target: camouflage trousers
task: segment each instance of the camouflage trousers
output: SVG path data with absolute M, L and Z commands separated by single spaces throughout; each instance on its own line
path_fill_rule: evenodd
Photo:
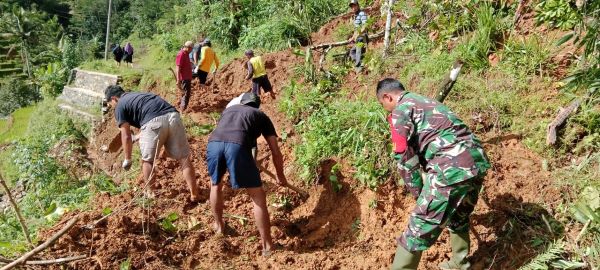
M 442 185 L 438 180 L 438 174 L 428 174 L 425 180 L 417 198 L 417 204 L 409 218 L 408 228 L 404 232 L 397 240 L 405 249 L 412 252 L 425 250 L 434 244 L 445 226 L 453 233 L 464 233 L 469 231 L 469 225 L 470 215 L 474 210 L 481 188 L 483 180 L 483 176 L 477 176 L 468 180 L 451 185 Z M 409 189 L 414 188 L 409 186 Z

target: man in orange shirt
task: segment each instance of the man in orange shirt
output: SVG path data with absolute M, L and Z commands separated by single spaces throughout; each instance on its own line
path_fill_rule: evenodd
M 206 38 L 202 44 L 201 53 L 201 59 L 198 65 L 198 75 L 201 85 L 206 85 L 207 77 L 210 70 L 214 62 L 215 68 L 213 72 L 214 75 L 219 67 L 220 62 L 215 52 L 211 47 L 212 45 L 210 39 Z

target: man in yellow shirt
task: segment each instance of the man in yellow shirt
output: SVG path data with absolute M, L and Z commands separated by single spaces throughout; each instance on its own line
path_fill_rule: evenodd
M 198 75 L 201 85 L 206 85 L 207 77 L 214 62 L 215 68 L 213 72 L 214 75 L 219 67 L 220 62 L 215 52 L 211 47 L 211 42 L 209 38 L 206 38 L 202 44 L 201 53 L 201 59 L 198 65 Z
M 260 88 L 262 88 L 264 92 L 270 94 L 271 98 L 275 99 L 275 94 L 272 88 L 272 86 L 268 78 L 265 67 L 264 62 L 260 56 L 255 56 L 253 50 L 249 50 L 244 53 L 249 60 L 247 66 L 248 71 L 247 80 L 252 80 L 252 91 L 255 95 L 260 96 Z

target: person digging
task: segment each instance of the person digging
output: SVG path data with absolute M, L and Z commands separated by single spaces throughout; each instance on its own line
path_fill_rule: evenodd
M 262 135 L 266 140 L 271 151 L 277 177 L 278 184 L 282 186 L 289 186 L 283 170 L 283 158 L 278 145 L 276 132 L 272 122 L 266 114 L 259 110 L 260 100 L 258 96 L 252 93 L 244 93 L 241 98 L 239 104 L 230 106 L 224 110 L 216 128 L 210 135 L 208 141 L 206 158 L 208 169 L 212 184 L 210 194 L 210 202 L 215 222 L 214 227 L 216 234 L 224 234 L 225 226 L 223 219 L 223 212 L 224 204 L 222 195 L 223 183 L 222 179 L 226 171 L 229 171 L 231 188 L 236 189 L 244 189 L 253 201 L 253 211 L 257 226 L 261 237 L 262 251 L 263 256 L 269 256 L 273 248 L 270 227 L 270 220 L 266 200 L 266 195 L 262 185 L 260 174 L 250 149 L 257 146 L 257 138 Z
M 423 251 L 433 245 L 445 227 L 449 228 L 452 251 L 452 258 L 438 266 L 442 269 L 467 269 L 471 266 L 467 259 L 469 252 L 469 219 L 476 205 L 485 173 L 491 167 L 480 142 L 464 123 L 446 106 L 434 100 L 406 91 L 403 85 L 397 80 L 388 78 L 379 82 L 376 91 L 377 98 L 385 110 L 391 113 L 388 119 L 390 127 L 394 153 L 400 175 L 405 185 L 417 202 L 409 218 L 408 227 L 397 240 L 398 245 L 392 266 L 392 270 L 417 269 Z M 425 173 L 425 178 L 421 174 L 421 168 Z
M 125 158 L 122 164 L 122 169 L 129 170 L 132 164 L 132 137 L 131 126 L 135 127 L 140 129 L 139 142 L 141 152 L 143 176 L 147 187 L 146 192 L 152 196 L 152 179 L 150 179 L 155 159 L 164 145 L 168 156 L 179 161 L 185 179 L 190 192 L 190 202 L 196 202 L 200 200 L 199 189 L 195 176 L 195 171 L 191 163 L 190 148 L 183 123 L 178 112 L 174 107 L 159 96 L 149 93 L 126 93 L 120 86 L 112 85 L 105 89 L 105 98 L 110 107 L 115 107 L 115 118 L 120 131 Z

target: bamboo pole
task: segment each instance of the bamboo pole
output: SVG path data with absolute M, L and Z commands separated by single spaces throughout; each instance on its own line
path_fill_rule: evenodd
M 17 203 L 12 196 L 11 192 L 6 183 L 1 173 L 0 174 L 0 184 L 4 189 L 9 199 L 9 200 L 15 211 L 22 228 L 23 233 L 25 237 L 31 248 L 35 247 L 34 246 L 30 237 L 29 230 L 23 217 Z
M 51 237 L 42 244 L 30 251 L 26 253 L 19 258 L 1 268 L 0 270 L 8 270 L 13 268 L 26 262 L 30 258 L 35 255 L 49 247 L 51 245 L 63 235 L 71 228 L 73 227 L 78 220 L 77 216 L 70 221 L 58 232 Z

